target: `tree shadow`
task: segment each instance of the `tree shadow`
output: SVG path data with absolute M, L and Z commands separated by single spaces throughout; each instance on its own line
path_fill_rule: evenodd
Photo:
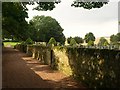
M 82 90 L 86 90 L 87 88 L 83 86 L 79 81 L 79 83 L 74 80 L 71 76 L 68 76 L 64 77 L 58 80 L 51 80 L 53 79 L 50 80 L 49 78 L 44 80 L 47 81 L 49 83 L 54 84 L 52 85 L 56 88 L 78 88 Z M 60 72 L 56 70 L 52 70 L 50 66 L 48 65 L 41 64 L 41 63 L 37 61 L 39 60 L 35 60 L 39 63 L 35 64 L 37 63 L 31 63 L 34 65 L 30 65 L 32 64 L 27 62 L 28 61 L 33 61 L 31 60 L 27 60 L 26 63 L 31 69 L 32 67 L 32 71 L 33 69 L 34 71 L 39 73 L 40 71 L 40 73 L 43 72 L 45 74 L 50 74 L 48 73 L 53 74 L 57 73 L 55 74 L 58 75 L 59 72 L 60 74 Z M 58 77 L 62 77 L 60 75 L 58 76 L 53 77 L 55 78 Z
M 3 61 L 2 70 L 2 88 L 51 88 L 55 87 L 51 84 L 45 81 L 38 75 L 26 65 L 26 63 L 22 58 L 21 56 L 25 56 L 25 54 L 18 52 L 12 49 L 7 49 L 7 47 L 4 51 L 3 49 L 3 58 L 2 63 Z
M 19 52 L 13 49 L 12 49 L 7 48 L 3 50 L 3 63 L 2 68 L 3 66 L 2 71 L 2 87 L 3 89 L 8 88 L 55 88 L 53 89 L 57 88 L 61 89 L 68 88 L 83 88 L 83 87 L 79 85 L 73 81 L 72 81 L 70 77 L 64 77 L 57 80 L 51 80 L 42 78 L 40 75 L 36 74 L 35 70 L 36 71 L 41 71 L 39 72 L 43 71 L 47 73 L 47 74 L 49 73 L 53 73 L 57 71 L 53 71 L 48 65 L 43 65 L 39 63 L 36 64 L 36 61 L 35 63 L 31 63 L 29 62 L 33 60 L 29 60 L 32 58 L 26 56 L 26 54 Z M 39 67 L 35 67 L 34 70 L 30 68 L 34 67 L 35 66 L 34 65 L 36 65 Z M 59 74 L 55 74 L 57 75 L 54 77 L 58 77 L 60 76 L 56 76 Z M 28 59 L 24 59 L 22 58 L 30 58 Z M 33 65 L 34 66 L 30 66 L 31 65 Z

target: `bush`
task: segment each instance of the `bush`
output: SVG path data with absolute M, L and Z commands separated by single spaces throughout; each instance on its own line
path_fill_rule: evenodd
M 94 41 L 89 40 L 91 41 L 88 42 L 88 46 L 94 46 Z
M 98 46 L 105 46 L 109 45 L 108 41 L 103 37 L 101 37 L 99 41 Z
M 28 38 L 25 42 L 25 44 L 33 44 L 33 42 L 31 38 Z
M 54 47 L 57 43 L 56 40 L 52 37 L 51 37 L 48 43 L 50 45 L 54 45 Z
M 77 44 L 75 40 L 75 39 L 72 38 L 70 42 L 71 47 L 72 46 L 75 46 Z

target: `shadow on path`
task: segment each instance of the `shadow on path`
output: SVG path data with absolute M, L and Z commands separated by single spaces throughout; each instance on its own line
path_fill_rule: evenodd
M 2 59 L 2 87 L 5 88 L 80 88 L 85 90 L 86 88 L 82 86 L 82 85 L 75 82 L 72 78 L 67 76 L 62 73 L 57 71 L 53 71 L 48 65 L 42 65 L 38 60 L 31 58 L 33 57 L 28 57 L 26 54 L 22 53 L 17 50 L 10 48 L 4 48 L 2 51 L 3 54 Z

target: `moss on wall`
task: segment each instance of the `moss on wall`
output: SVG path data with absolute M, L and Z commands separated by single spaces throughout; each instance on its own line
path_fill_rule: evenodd
M 52 61 L 53 61 L 51 66 L 55 69 L 59 70 L 63 72 L 67 75 L 72 75 L 72 71 L 68 61 L 69 61 L 67 56 L 66 53 L 66 49 L 62 47 L 58 46 L 54 48 L 53 51 L 53 56 Z
M 115 88 L 120 86 L 120 51 L 118 50 L 99 49 L 82 48 L 74 47 L 62 47 L 58 46 L 51 49 L 51 48 L 43 46 L 28 46 L 27 52 L 31 52 L 33 57 L 37 59 L 41 62 L 45 64 L 51 65 L 50 66 L 54 69 L 55 69 L 59 70 L 63 72 L 67 75 L 71 75 L 75 77 L 78 81 L 82 81 L 84 83 L 90 88 L 111 88 Z
M 79 80 L 83 82 L 87 85 L 89 86 L 87 87 L 94 88 L 92 87 L 97 88 L 106 87 L 113 88 L 113 87 L 115 88 L 120 86 L 120 77 L 119 79 L 120 71 L 119 73 L 120 69 L 120 63 L 119 65 L 120 59 L 120 51 L 115 50 L 101 49 L 103 50 L 97 49 L 75 48 L 68 48 L 67 51 L 68 55 L 67 53 L 69 59 L 69 63 L 71 67 L 71 68 L 73 71 L 73 76 Z

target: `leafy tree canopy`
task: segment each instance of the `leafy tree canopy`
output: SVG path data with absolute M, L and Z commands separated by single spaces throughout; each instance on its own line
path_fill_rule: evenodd
M 72 38 L 70 42 L 71 47 L 72 46 L 75 46 L 77 44 L 74 38 Z
M 100 46 L 105 46 L 109 45 L 108 41 L 103 37 L 101 37 L 98 44 Z
M 78 7 L 83 7 L 85 9 L 89 9 L 89 10 L 93 8 L 99 8 L 103 7 L 104 4 L 108 4 L 108 1 L 110 0 L 103 0 L 105 1 L 97 0 L 75 0 L 71 6 Z
M 95 41 L 95 37 L 93 33 L 90 32 L 86 34 L 84 40 L 85 38 L 86 43 L 88 43 L 90 41 Z
M 83 39 L 81 37 L 75 36 L 77 37 L 68 37 L 67 39 L 67 43 L 70 44 L 72 38 L 73 39 L 75 40 L 77 44 L 83 43 Z
M 56 40 L 52 37 L 51 37 L 48 43 L 50 45 L 54 45 L 54 47 L 57 43 Z
M 70 42 L 72 38 L 73 37 L 68 37 L 67 39 L 67 43 L 70 44 Z
M 90 42 L 89 40 L 87 45 L 90 46 L 94 46 L 94 41 L 90 40 Z
M 75 37 L 74 38 L 77 44 L 83 43 L 83 39 L 80 37 L 77 36 Z
M 55 4 L 57 4 L 61 2 L 58 0 L 53 0 L 50 2 L 40 2 L 38 1 L 36 2 L 32 0 L 27 0 L 30 2 L 3 2 L 2 5 L 2 23 L 3 39 L 4 37 L 11 38 L 11 36 L 15 38 L 16 39 L 23 40 L 25 41 L 29 36 L 29 34 L 32 34 L 28 31 L 29 27 L 28 24 L 25 19 L 26 18 L 28 18 L 27 8 L 26 5 L 35 5 L 33 4 L 37 3 L 37 7 L 34 8 L 34 10 L 38 10 L 39 11 L 43 10 L 45 11 L 50 10 L 50 11 L 54 9 L 55 8 Z M 89 2 L 89 3 L 84 0 L 82 2 L 78 2 L 78 0 L 77 0 L 71 5 L 77 7 L 82 7 L 86 9 L 99 8 L 103 6 L 103 5 L 107 3 L 108 2 L 103 3 L 98 2 L 98 0 L 93 0 L 97 2 Z M 60 38 L 63 40 L 61 41 L 64 41 L 64 38 Z M 60 35 L 63 36 L 63 35 L 64 34 Z M 31 26 L 30 28 L 32 28 Z M 63 43 L 65 42 L 61 42 Z
M 63 30 L 59 23 L 53 18 L 49 16 L 35 16 L 31 21 L 30 19 L 30 24 L 34 31 L 35 31 L 36 35 L 35 34 L 36 39 L 34 40 L 38 41 L 42 41 L 47 42 L 49 41 L 51 37 L 54 37 L 56 41 L 62 43 L 63 45 L 65 41 L 65 37 L 63 33 Z
M 33 42 L 31 38 L 29 38 L 24 42 L 27 44 L 33 44 Z
M 2 5 L 2 24 L 3 38 L 6 37 L 8 37 L 8 39 L 11 35 L 15 37 L 16 38 L 20 39 L 25 40 L 28 38 L 27 31 L 27 25 L 28 25 L 25 19 L 26 18 L 28 18 L 28 15 L 25 8 L 24 9 L 24 5 L 18 2 L 8 2 L 10 3 L 6 2 L 3 2 Z
M 120 33 L 117 33 L 115 36 L 114 34 L 110 36 L 110 40 L 111 44 L 115 44 L 120 43 Z

